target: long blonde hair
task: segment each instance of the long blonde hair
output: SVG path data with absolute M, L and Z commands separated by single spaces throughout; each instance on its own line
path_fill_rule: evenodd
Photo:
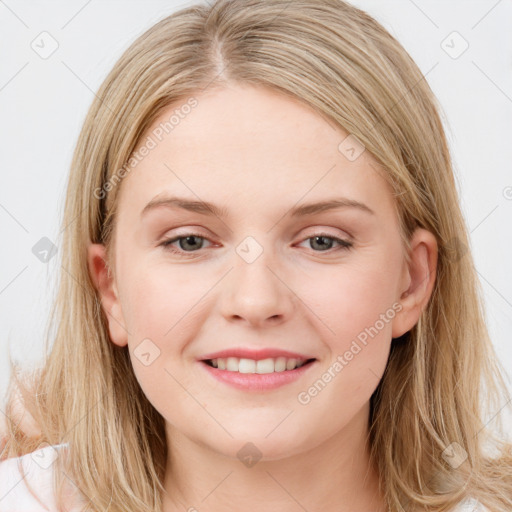
M 418 225 L 434 233 L 439 247 L 437 276 L 432 296 L 414 329 L 393 341 L 387 368 L 371 400 L 370 428 L 371 452 L 390 511 L 446 511 L 469 494 L 495 512 L 512 511 L 512 446 L 504 438 L 502 423 L 495 432 L 486 424 L 510 396 L 485 325 L 482 295 L 471 254 L 467 228 L 461 211 L 450 157 L 437 102 L 422 73 L 401 45 L 373 17 L 341 0 L 218 0 L 212 6 L 198 5 L 180 10 L 155 24 L 126 50 L 100 87 L 86 118 L 72 161 L 59 245 L 62 268 L 58 291 L 45 340 L 45 362 L 37 372 L 20 377 L 13 363 L 7 413 L 11 414 L 16 384 L 27 409 L 42 430 L 39 439 L 28 438 L 9 421 L 10 438 L 2 458 L 33 452 L 41 443 L 69 443 L 73 457 L 56 462 L 91 500 L 91 510 L 160 512 L 167 450 L 163 419 L 144 395 L 133 372 L 127 347 L 118 347 L 109 340 L 107 323 L 87 267 L 87 247 L 90 242 L 106 244 L 111 254 L 117 199 L 128 161 L 152 122 L 171 104 L 183 104 L 206 89 L 232 82 L 266 86 L 303 101 L 359 139 L 380 163 L 393 189 L 404 247 Z M 446 453 L 463 449 L 468 459 L 456 467 L 449 463 Z M 57 471 L 56 491 L 61 484 L 62 472 Z M 486 452 L 492 444 L 494 455 Z

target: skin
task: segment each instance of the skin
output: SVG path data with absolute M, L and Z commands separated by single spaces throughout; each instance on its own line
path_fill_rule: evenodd
M 411 264 L 406 263 L 392 193 L 368 150 L 352 162 L 337 149 L 348 133 L 301 102 L 270 89 L 237 84 L 195 95 L 199 104 L 124 178 L 120 192 L 111 275 L 107 271 L 105 246 L 90 244 L 88 265 L 109 321 L 110 340 L 118 346 L 128 346 L 136 376 L 147 397 L 165 419 L 170 454 L 165 481 L 164 511 L 192 510 L 209 511 L 296 511 L 301 509 L 346 512 L 386 511 L 375 470 L 369 463 L 367 437 L 370 398 L 384 373 L 393 337 L 401 336 L 415 325 L 430 296 L 435 278 L 438 248 L 433 234 L 418 228 L 411 241 Z M 209 352 L 236 347 L 276 347 L 315 357 L 318 361 L 298 380 L 271 391 L 244 392 L 212 379 L 196 359 Z M 394 304 L 401 304 L 401 309 L 308 404 L 299 404 L 298 395 L 306 390 L 346 352 L 357 335 L 377 321 Z M 142 210 L 152 199 L 167 194 L 211 202 L 229 211 L 225 218 L 166 207 L 155 208 L 141 217 Z M 341 196 L 360 201 L 373 210 L 374 215 L 355 208 L 339 208 L 295 219 L 289 213 L 295 206 Z M 250 264 L 235 251 L 246 237 L 252 235 L 264 252 Z M 133 353 L 144 338 L 159 348 L 161 354 L 147 367 Z M 237 452 L 250 441 L 263 456 L 250 468 L 238 459 Z M 204 238 L 192 239 L 192 251 L 184 239 L 171 245 L 185 256 L 172 253 L 161 242 L 193 232 Z M 351 249 L 343 249 L 331 238 L 318 245 L 312 237 L 321 235 L 353 241 Z M 168 118 L 178 105 L 170 106 L 146 133 Z

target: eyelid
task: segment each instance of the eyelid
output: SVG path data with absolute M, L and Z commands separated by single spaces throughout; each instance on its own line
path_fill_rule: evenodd
M 346 231 L 339 228 L 324 226 L 326 227 L 318 227 L 318 225 L 314 225 L 316 226 L 304 228 L 298 232 L 312 233 L 307 236 L 303 236 L 302 239 L 308 238 L 316 236 L 323 236 L 341 239 L 345 239 L 352 242 L 355 240 L 350 233 Z M 335 230 L 337 233 L 331 233 L 330 230 Z
M 301 242 L 307 239 L 317 236 L 323 236 L 337 239 L 342 240 L 349 242 L 354 242 L 353 238 L 348 232 L 344 231 L 342 235 L 329 233 L 321 228 L 317 228 L 317 230 L 310 228 L 314 230 L 307 236 L 303 235 L 300 240 Z M 202 238 L 211 241 L 210 235 L 203 233 L 199 230 L 195 231 L 194 228 L 187 228 L 190 230 L 186 231 L 175 233 L 171 236 L 164 236 L 160 237 L 162 242 L 175 241 L 181 238 L 185 238 L 189 236 L 194 236 Z M 292 237 L 297 239 L 297 234 Z M 304 229 L 300 230 L 303 231 Z M 165 231 L 168 232 L 169 230 Z
M 185 238 L 188 236 L 194 236 L 203 238 L 209 240 L 211 240 L 213 237 L 202 229 L 202 228 L 191 226 L 189 227 L 168 229 L 160 236 L 157 238 L 162 242 L 171 240 L 175 240 L 181 238 Z

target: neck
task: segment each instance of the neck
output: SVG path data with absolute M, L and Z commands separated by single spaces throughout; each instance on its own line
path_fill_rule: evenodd
M 241 461 L 217 452 L 211 447 L 198 444 L 167 424 L 167 436 L 169 457 L 164 484 L 166 491 L 163 502 L 163 512 L 175 512 L 185 510 L 189 512 L 233 512 L 241 510 L 260 512 L 275 510 L 282 512 L 295 512 L 301 508 L 305 510 L 321 510 L 325 512 L 386 512 L 385 501 L 380 490 L 377 472 L 370 462 L 368 439 L 368 421 L 369 407 L 365 406 L 339 433 L 320 444 L 289 457 L 275 460 L 260 460 L 255 464 L 246 466 Z

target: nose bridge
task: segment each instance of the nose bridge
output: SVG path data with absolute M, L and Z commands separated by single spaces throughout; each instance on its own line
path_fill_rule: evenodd
M 292 306 L 292 294 L 278 277 L 277 266 L 269 243 L 266 247 L 252 236 L 248 236 L 234 248 L 237 253 L 233 255 L 234 267 L 223 290 L 222 307 L 222 314 L 228 319 L 243 319 L 252 324 L 259 324 L 269 321 L 284 320 L 290 313 Z

